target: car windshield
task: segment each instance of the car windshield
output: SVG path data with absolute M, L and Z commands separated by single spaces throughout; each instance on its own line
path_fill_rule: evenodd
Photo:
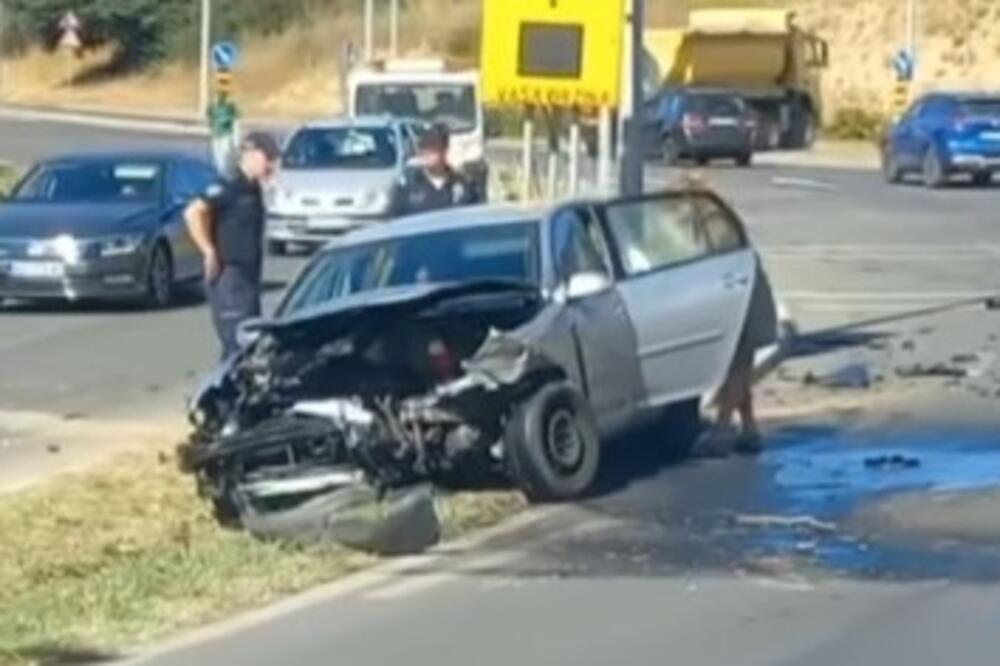
M 279 317 L 316 307 L 337 299 L 368 291 L 419 284 L 441 284 L 487 280 L 506 280 L 532 284 L 538 284 L 538 260 L 537 223 L 522 222 L 430 233 L 335 249 L 320 255 L 293 286 L 279 311 Z
M 388 115 L 399 118 L 408 118 L 433 123 L 444 123 L 452 132 L 459 133 L 473 131 L 477 125 L 477 107 L 475 86 L 471 84 L 367 84 L 358 86 L 356 94 L 356 115 Z
M 1000 98 L 994 98 L 992 99 L 970 100 L 963 101 L 959 107 L 959 113 L 964 116 L 979 117 L 1000 117 Z
M 290 142 L 283 157 L 283 167 L 289 169 L 390 169 L 397 163 L 399 152 L 395 133 L 389 128 L 342 127 L 338 128 L 312 128 L 299 131 Z
M 687 109 L 692 112 L 714 117 L 737 117 L 743 115 L 743 104 L 739 99 L 731 96 L 723 95 L 699 95 L 690 97 L 686 105 Z
M 144 202 L 154 201 L 159 195 L 162 173 L 162 167 L 154 163 L 102 161 L 98 162 L 65 162 L 44 164 L 35 168 L 12 194 L 11 199 L 18 202 L 61 203 L 94 202 L 99 203 Z

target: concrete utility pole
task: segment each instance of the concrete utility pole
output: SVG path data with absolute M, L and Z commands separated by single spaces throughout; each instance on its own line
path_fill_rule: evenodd
M 632 7 L 629 19 L 631 39 L 625 41 L 630 42 L 630 52 L 625 54 L 628 63 L 629 87 L 629 98 L 623 106 L 629 109 L 629 115 L 623 122 L 624 135 L 622 139 L 625 143 L 621 171 L 621 193 L 626 196 L 634 196 L 642 193 L 644 186 L 644 160 L 642 114 L 643 102 L 642 67 L 644 47 L 643 37 L 645 21 L 644 16 L 645 0 L 631 0 Z
M 198 117 L 203 117 L 209 107 L 210 87 L 212 7 L 211 0 L 201 0 L 201 41 L 200 74 L 198 106 Z
M 399 45 L 399 22 L 400 0 L 389 0 L 390 4 L 390 57 L 394 59 L 398 57 Z
M 5 95 L 8 81 L 7 71 L 6 34 L 6 15 L 5 0 L 0 0 L 0 96 Z
M 374 58 L 374 20 L 375 16 L 374 7 L 374 0 L 365 0 L 364 15 L 364 54 L 366 62 L 371 62 Z

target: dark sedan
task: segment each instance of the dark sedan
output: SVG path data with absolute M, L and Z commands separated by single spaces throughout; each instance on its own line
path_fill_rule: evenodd
M 140 301 L 152 309 L 169 306 L 180 284 L 200 280 L 203 271 L 201 259 L 185 228 L 183 207 L 218 176 L 208 163 L 183 154 L 109 154 L 60 158 L 38 164 L 23 178 L 0 208 L 0 299 L 126 299 Z
M 677 89 L 664 89 L 659 96 L 647 102 L 645 113 L 648 157 L 660 157 L 669 164 L 676 164 L 680 159 L 689 158 L 701 166 L 714 159 L 734 159 L 739 166 L 748 167 L 753 160 L 755 122 L 744 100 L 737 93 L 721 90 Z

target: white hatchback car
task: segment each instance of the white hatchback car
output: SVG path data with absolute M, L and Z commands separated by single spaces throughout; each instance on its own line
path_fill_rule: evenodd
M 398 188 L 402 186 L 408 162 L 415 156 L 418 132 L 423 129 L 421 121 L 408 121 L 382 117 L 362 117 L 353 119 L 337 119 L 308 124 L 293 133 L 285 146 L 280 173 L 269 197 L 267 235 L 269 250 L 274 254 L 283 254 L 290 244 L 318 247 L 344 232 L 388 219 L 392 216 Z

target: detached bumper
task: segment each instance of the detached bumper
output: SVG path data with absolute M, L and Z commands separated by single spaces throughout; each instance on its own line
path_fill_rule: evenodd
M 132 298 L 144 294 L 146 279 L 146 264 L 144 256 L 137 254 L 133 256 L 96 260 L 73 265 L 65 265 L 50 261 L 0 260 L 0 298 L 23 299 L 55 299 L 64 300 Z

